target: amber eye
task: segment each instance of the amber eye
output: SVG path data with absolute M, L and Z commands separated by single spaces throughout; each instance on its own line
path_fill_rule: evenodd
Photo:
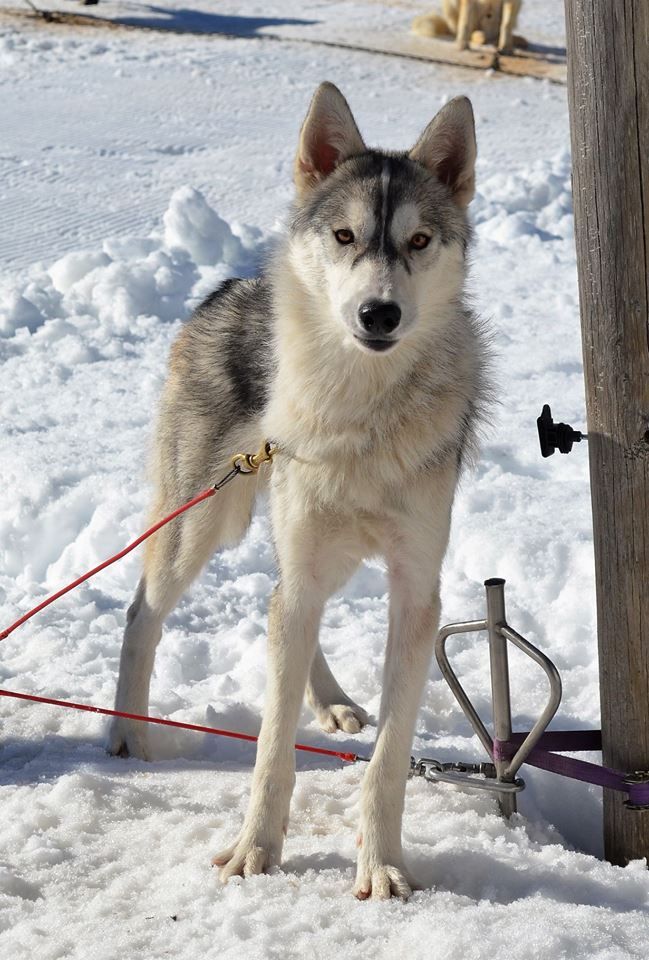
M 334 235 L 337 241 L 342 245 L 348 245 L 354 242 L 354 235 L 352 231 L 347 229 L 340 229 L 336 231 L 335 230 Z
M 410 243 L 410 247 L 417 250 L 422 250 L 427 247 L 429 243 L 431 238 L 427 235 L 420 232 L 415 234 L 411 238 Z

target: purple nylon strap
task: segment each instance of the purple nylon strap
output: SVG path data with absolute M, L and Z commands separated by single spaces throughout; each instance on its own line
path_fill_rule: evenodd
M 635 783 L 627 782 L 628 775 L 623 772 L 577 759 L 552 753 L 557 750 L 575 752 L 582 750 L 601 750 L 601 731 L 551 731 L 543 734 L 537 747 L 532 750 L 524 762 L 539 768 L 544 769 L 559 775 L 589 783 L 628 794 L 628 799 L 631 804 L 639 806 L 649 806 L 649 781 Z M 493 740 L 493 760 L 510 760 L 528 734 L 516 733 L 507 741 Z
M 596 750 L 601 752 L 602 746 L 601 730 L 571 730 L 569 731 L 547 731 L 543 733 L 537 745 L 538 749 L 548 751 L 563 751 L 572 752 Z M 527 733 L 513 733 L 507 743 L 516 749 L 521 745 L 528 735 Z

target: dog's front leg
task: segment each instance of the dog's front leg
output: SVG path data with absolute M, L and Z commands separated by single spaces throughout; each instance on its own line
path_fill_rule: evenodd
M 279 864 L 288 821 L 290 801 L 295 778 L 294 738 L 308 673 L 315 648 L 323 603 L 310 601 L 303 596 L 290 595 L 281 582 L 272 598 L 269 613 L 268 656 L 268 681 L 263 720 L 259 738 L 250 802 L 242 830 L 236 842 L 213 859 L 213 864 L 221 866 L 220 878 L 224 883 L 233 875 L 251 876 Z
M 475 0 L 460 0 L 457 30 L 456 37 L 456 45 L 457 49 L 462 50 L 468 49 L 469 45 L 469 39 L 471 35 L 471 23 L 475 20 L 474 7 Z
M 268 660 L 268 679 L 263 721 L 260 733 L 250 802 L 241 833 L 234 845 L 215 857 L 213 862 L 222 867 L 221 878 L 224 882 L 233 875 L 252 875 L 278 864 L 288 823 L 290 800 L 295 779 L 295 735 L 309 671 L 317 644 L 318 631 L 324 605 L 329 596 L 344 583 L 359 561 L 360 555 L 348 541 L 341 545 L 340 524 L 327 514 L 311 515 L 302 509 L 300 498 L 289 482 L 279 485 L 272 504 L 275 539 L 280 571 L 280 582 L 272 598 L 269 613 Z
M 500 53 L 509 54 L 513 53 L 514 45 L 513 32 L 517 19 L 521 3 L 520 0 L 504 0 L 502 11 L 498 44 L 498 50 Z
M 451 465 L 432 479 L 435 485 L 423 483 L 418 490 L 413 484 L 410 490 L 409 516 L 401 518 L 387 544 L 386 551 L 390 589 L 389 627 L 378 730 L 375 748 L 362 785 L 358 867 L 354 893 L 360 899 L 410 896 L 412 884 L 403 865 L 401 845 L 401 825 L 413 733 L 439 619 L 439 573 L 448 540 L 451 506 L 455 482 L 455 467 Z
M 373 898 L 384 899 L 395 895 L 406 899 L 411 893 L 412 884 L 403 865 L 401 845 L 401 824 L 413 732 L 424 682 L 427 675 L 434 635 L 438 625 L 439 602 L 436 595 L 428 604 L 411 605 L 401 597 L 391 599 L 390 625 L 379 727 L 375 749 L 362 786 L 361 820 L 357 877 L 354 892 L 359 899 Z

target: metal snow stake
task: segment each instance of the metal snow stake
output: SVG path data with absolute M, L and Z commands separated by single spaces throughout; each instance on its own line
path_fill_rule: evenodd
M 516 774 L 524 763 L 570 778 L 626 793 L 626 808 L 631 811 L 649 811 L 649 770 L 638 770 L 627 773 L 570 757 L 559 755 L 557 751 L 601 750 L 601 731 L 546 731 L 561 702 L 562 688 L 560 675 L 554 663 L 542 652 L 508 625 L 505 614 L 504 579 L 495 578 L 485 580 L 487 616 L 482 620 L 453 623 L 445 626 L 440 630 L 435 643 L 435 654 L 442 674 L 472 727 L 491 759 L 491 763 L 446 763 L 425 759 L 412 762 L 412 772 L 429 780 L 449 782 L 469 788 L 495 791 L 501 811 L 507 818 L 517 811 L 516 794 L 526 786 Z M 486 631 L 488 635 L 494 737 L 487 729 L 450 664 L 446 651 L 446 642 L 450 635 Z M 507 642 L 512 643 L 542 668 L 549 682 L 549 697 L 546 705 L 530 732 L 514 733 L 512 727 Z

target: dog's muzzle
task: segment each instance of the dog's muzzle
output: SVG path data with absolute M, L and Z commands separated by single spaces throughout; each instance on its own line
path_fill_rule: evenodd
M 401 310 L 398 304 L 392 301 L 383 301 L 375 299 L 364 302 L 359 308 L 358 314 L 360 325 L 363 329 L 363 334 L 355 335 L 356 339 L 369 349 L 376 351 L 384 351 L 390 349 L 397 341 L 390 336 L 399 325 L 401 318 Z

